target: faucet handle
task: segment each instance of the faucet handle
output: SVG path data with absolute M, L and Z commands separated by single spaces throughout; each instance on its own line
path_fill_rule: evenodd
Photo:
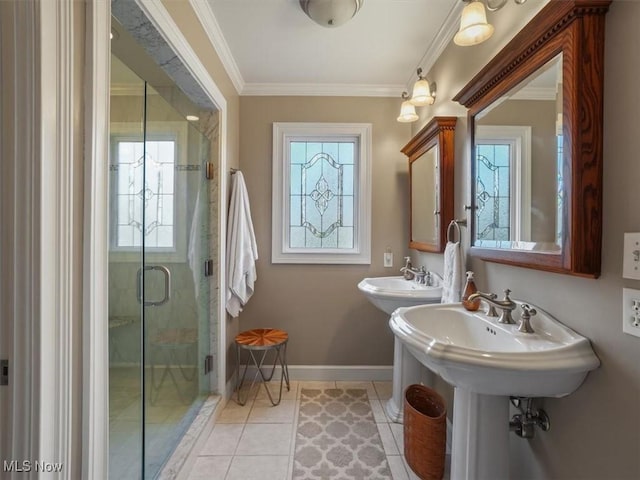
M 495 307 L 493 303 L 486 302 L 488 306 L 487 316 L 490 317 L 498 317 L 498 314 Z M 496 300 L 498 296 L 497 295 L 497 294 L 492 293 L 488 295 L 491 299 Z
M 521 304 L 522 312 L 520 319 L 520 323 L 518 327 L 518 331 L 524 333 L 535 333 L 530 323 L 530 319 L 537 314 L 537 311 L 528 304 Z

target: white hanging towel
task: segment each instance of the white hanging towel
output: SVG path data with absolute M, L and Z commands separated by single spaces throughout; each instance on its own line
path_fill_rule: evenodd
M 460 295 L 462 279 L 462 260 L 460 243 L 448 241 L 445 248 L 444 255 L 443 283 L 441 303 L 455 303 L 460 301 Z
M 252 223 L 247 189 L 242 173 L 238 171 L 232 176 L 231 185 L 231 196 L 228 221 L 227 242 L 227 282 L 226 309 L 231 316 L 237 317 L 250 298 L 254 291 L 254 284 L 257 278 L 255 263 L 258 258 L 258 253 L 254 230 Z

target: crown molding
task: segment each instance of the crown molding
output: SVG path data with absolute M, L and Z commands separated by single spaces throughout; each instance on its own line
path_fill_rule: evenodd
M 411 71 L 408 81 L 404 89 L 410 91 L 416 79 L 416 69 L 420 66 L 427 75 L 435 63 L 449 44 L 458 30 L 461 13 L 466 4 L 462 1 L 455 1 L 450 11 L 442 26 L 422 57 L 416 68 Z
M 225 39 L 222 30 L 208 1 L 196 0 L 189 0 L 190 5 L 196 14 L 212 45 L 219 57 L 238 94 L 242 96 L 354 96 L 377 97 L 398 97 L 399 93 L 412 86 L 416 70 L 412 70 L 411 75 L 406 85 L 373 85 L 363 84 L 359 85 L 343 84 L 302 84 L 280 83 L 245 83 L 237 64 Z M 465 5 L 464 2 L 455 2 L 443 25 L 416 67 L 421 66 L 425 72 L 428 72 L 450 42 L 458 30 L 460 15 Z
M 318 84 L 296 83 L 250 83 L 245 85 L 241 93 L 242 96 L 342 96 L 365 97 L 399 97 L 399 92 L 403 91 L 404 85 L 381 85 L 359 84 Z
M 210 42 L 220 59 L 238 94 L 243 93 L 245 86 L 245 82 L 235 61 L 209 2 L 201 0 L 188 0 L 191 6 L 199 20 Z

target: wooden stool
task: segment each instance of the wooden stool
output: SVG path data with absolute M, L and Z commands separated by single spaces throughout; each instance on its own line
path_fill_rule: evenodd
M 286 382 L 287 391 L 290 391 L 288 368 L 286 360 L 286 348 L 288 340 L 288 335 L 286 331 L 275 329 L 254 329 L 242 332 L 235 337 L 237 358 L 236 373 L 237 384 L 236 382 L 237 403 L 241 405 L 245 405 L 248 398 L 249 394 L 259 375 L 272 405 L 275 406 L 279 404 L 282 398 L 283 381 Z M 240 380 L 240 360 L 241 350 L 247 350 L 257 370 L 252 381 L 247 393 L 247 397 L 242 402 L 240 390 L 243 386 L 248 367 L 248 361 L 245 365 L 244 371 Z M 266 383 L 271 380 L 278 362 L 280 364 L 282 371 L 280 382 L 279 396 L 276 402 L 274 400 Z M 263 364 L 269 351 L 276 351 L 272 369 L 268 378 L 263 371 Z M 260 351 L 262 354 L 258 360 L 254 354 Z

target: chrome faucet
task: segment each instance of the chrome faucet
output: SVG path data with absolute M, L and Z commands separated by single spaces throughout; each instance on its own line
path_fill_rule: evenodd
M 405 257 L 405 266 L 399 270 L 403 273 L 404 279 L 409 280 L 415 280 L 416 283 L 426 285 L 432 285 L 431 272 L 427 272 L 425 266 L 421 266 L 418 268 L 413 268 L 410 257 Z
M 477 298 L 483 299 L 490 307 L 493 306 L 503 311 L 498 319 L 498 323 L 507 324 L 516 324 L 512 317 L 511 312 L 516 309 L 517 305 L 510 299 L 509 294 L 512 292 L 508 289 L 504 290 L 505 296 L 503 300 L 496 300 L 496 294 L 477 292 L 469 296 L 469 300 L 473 300 Z M 495 312 L 491 312 L 491 307 L 489 313 L 490 314 Z
M 430 282 L 430 273 L 427 272 L 424 266 L 421 266 L 417 271 L 413 270 L 414 272 L 415 278 L 415 282 L 419 284 L 428 285 Z M 429 280 L 429 283 L 427 283 L 427 280 Z

